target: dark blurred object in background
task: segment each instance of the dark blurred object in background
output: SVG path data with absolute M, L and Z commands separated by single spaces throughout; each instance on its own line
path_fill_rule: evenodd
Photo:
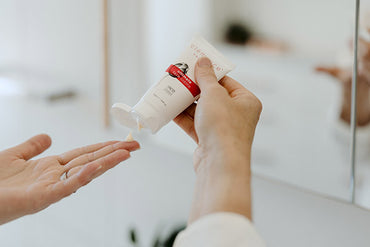
M 176 238 L 178 234 L 186 228 L 186 224 L 184 223 L 183 225 L 175 227 L 170 229 L 169 233 L 168 233 L 163 236 L 162 234 L 156 234 L 153 242 L 152 247 L 172 247 Z M 141 246 L 137 231 L 134 227 L 129 230 L 129 239 L 133 247 L 137 247 Z M 163 227 L 158 230 L 163 231 Z
M 240 23 L 232 23 L 227 27 L 225 35 L 225 41 L 232 44 L 242 45 L 246 45 L 253 35 L 252 31 L 247 26 Z
M 183 226 L 177 227 L 171 230 L 171 231 L 168 236 L 163 237 L 163 239 L 159 236 L 156 237 L 156 239 L 153 244 L 153 247 L 172 247 L 178 234 L 182 231 L 185 230 L 186 226 L 184 224 Z
M 259 51 L 266 52 L 272 54 L 280 54 L 288 51 L 288 47 L 285 43 L 275 40 L 264 37 L 255 37 L 257 36 L 247 24 L 243 24 L 240 22 L 234 22 L 229 24 L 224 35 L 224 38 L 227 43 L 235 45 L 247 46 Z

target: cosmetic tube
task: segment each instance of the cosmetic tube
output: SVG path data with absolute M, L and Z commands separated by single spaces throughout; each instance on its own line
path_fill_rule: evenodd
M 148 129 L 154 134 L 178 115 L 193 103 L 200 97 L 200 90 L 195 81 L 194 70 L 197 60 L 202 57 L 208 57 L 211 61 L 218 81 L 222 78 L 229 72 L 234 69 L 234 65 L 202 37 L 196 36 L 178 59 L 167 68 L 166 72 L 160 81 L 151 87 L 134 107 L 121 103 L 114 104 L 112 108 L 112 113 L 114 117 L 121 124 L 131 129 L 140 128 Z

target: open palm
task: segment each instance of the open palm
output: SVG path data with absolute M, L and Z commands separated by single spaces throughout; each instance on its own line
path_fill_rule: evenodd
M 51 140 L 49 136 L 45 135 L 38 135 L 15 147 L 0 152 L 0 224 L 1 224 L 25 215 L 37 212 L 56 202 L 72 193 L 109 169 L 130 157 L 130 152 L 138 149 L 140 145 L 136 142 L 125 142 L 113 141 L 95 144 L 69 151 L 60 155 L 51 156 L 39 159 L 31 160 L 35 156 L 45 151 L 51 144 Z

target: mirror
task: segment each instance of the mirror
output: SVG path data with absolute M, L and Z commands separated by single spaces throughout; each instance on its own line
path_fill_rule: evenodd
M 214 1 L 202 1 L 203 8 L 194 15 L 209 22 L 199 21 L 200 25 L 176 22 L 176 28 L 185 31 L 175 37 L 165 35 L 166 30 L 154 23 L 148 23 L 148 29 L 163 32 L 163 38 L 160 42 L 147 38 L 155 49 L 148 49 L 154 52 L 149 55 L 151 61 L 157 61 L 156 67 L 149 78 L 158 78 L 161 71 L 177 52 L 170 52 L 167 58 L 159 55 L 167 49 L 174 51 L 181 50 L 186 40 L 190 40 L 192 31 L 205 32 L 211 42 L 238 66 L 230 75 L 242 83 L 262 100 L 264 108 L 256 134 L 253 153 L 253 168 L 254 175 L 287 183 L 296 187 L 330 197 L 347 201 L 351 200 L 350 131 L 349 123 L 350 115 L 350 94 L 347 87 L 350 83 L 353 59 L 352 43 L 354 27 L 354 17 L 355 6 L 353 1 L 307 1 L 303 3 L 292 0 L 270 1 L 266 0 L 230 1 L 212 0 Z M 191 154 L 195 146 L 175 125 L 164 128 L 155 138 L 158 142 L 172 149 Z M 152 13 L 160 15 L 161 23 L 169 23 L 173 16 L 162 11 Z M 209 17 L 200 14 L 207 8 L 212 9 Z M 166 8 L 164 1 L 159 1 L 158 5 L 164 4 L 158 9 Z M 174 137 L 180 145 L 173 145 Z
M 354 200 L 356 204 L 366 209 L 370 209 L 370 54 L 370 1 L 362 1 L 361 3 L 360 20 L 358 48 L 358 67 L 357 90 L 355 101 L 357 105 L 356 117 L 357 121 L 356 130 L 356 151 L 355 160 L 356 164 L 355 169 L 355 191 Z
M 249 34 L 239 47 L 227 47 L 238 67 L 233 74 L 261 99 L 265 107 L 256 134 L 253 161 L 253 170 L 256 174 L 288 183 L 304 189 L 347 201 L 351 198 L 350 189 L 350 133 L 347 123 L 351 108 L 346 105 L 350 102 L 347 89 L 348 82 L 351 78 L 353 54 L 351 46 L 354 27 L 353 15 L 355 8 L 354 1 L 312 1 L 304 3 L 291 0 L 270 1 L 251 0 L 247 1 L 235 1 L 234 10 L 222 19 L 216 18 L 218 27 L 224 27 L 218 34 L 217 39 L 240 44 L 237 34 L 241 35 L 241 27 Z M 220 14 L 224 8 L 218 4 Z

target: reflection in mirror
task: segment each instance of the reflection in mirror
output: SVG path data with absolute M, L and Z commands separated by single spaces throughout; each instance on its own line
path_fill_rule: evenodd
M 358 63 L 359 63 L 356 101 L 357 105 L 356 118 L 357 116 L 356 164 L 356 184 L 355 201 L 359 206 L 370 209 L 370 1 L 363 1 L 361 4 L 361 9 L 359 38 Z

